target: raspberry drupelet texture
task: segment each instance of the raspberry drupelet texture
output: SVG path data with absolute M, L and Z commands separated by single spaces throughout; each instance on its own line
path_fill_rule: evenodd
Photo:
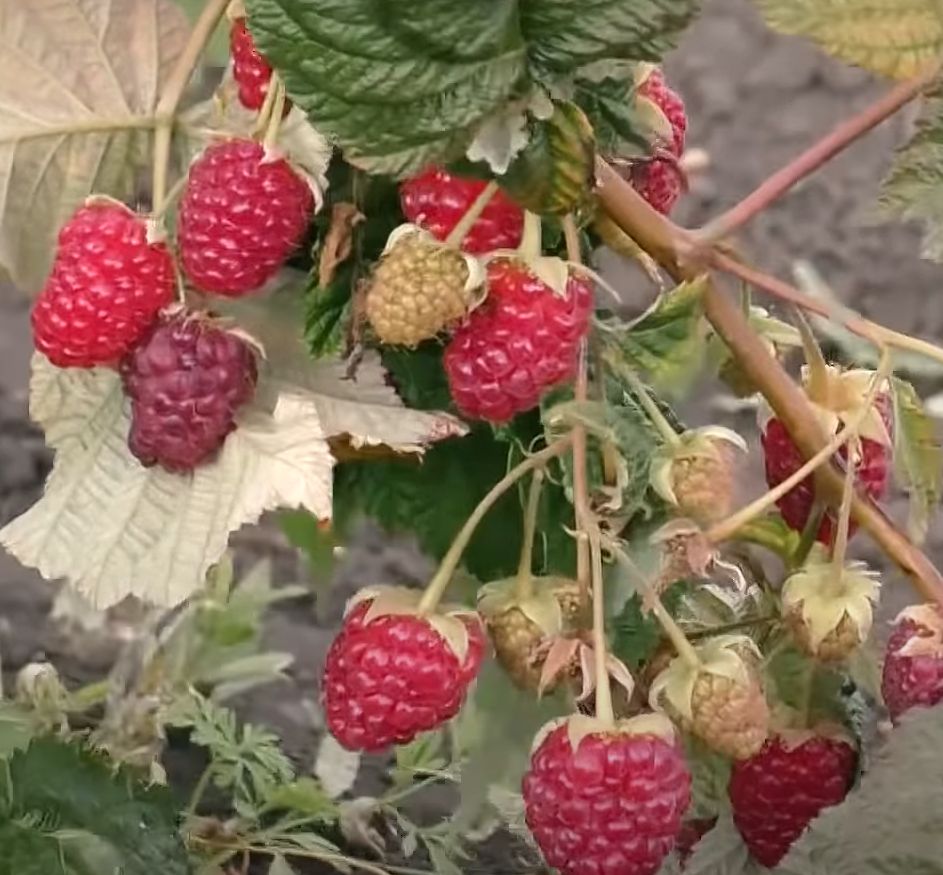
M 352 750 L 377 751 L 394 744 L 406 744 L 419 733 L 432 729 L 455 716 L 463 704 L 468 688 L 477 675 L 485 651 L 485 637 L 480 622 L 472 616 L 461 616 L 468 632 L 468 650 L 461 661 L 436 629 L 427 621 L 416 615 L 386 614 L 368 620 L 370 601 L 365 599 L 351 610 L 328 653 L 322 687 L 329 730 L 341 744 Z
M 882 694 L 891 717 L 896 723 L 906 711 L 918 706 L 931 707 L 943 701 L 943 647 L 940 642 L 940 633 L 943 620 L 940 609 L 934 605 L 926 605 L 920 609 L 924 614 L 926 622 L 918 615 L 908 616 L 907 610 L 896 620 L 887 644 L 882 675 Z M 921 645 L 909 652 L 916 645 Z
M 677 93 L 668 86 L 661 70 L 656 67 L 639 87 L 639 95 L 648 98 L 663 112 L 671 127 L 672 134 L 671 141 L 657 144 L 654 156 L 633 164 L 631 179 L 633 186 L 656 210 L 667 215 L 671 211 L 684 189 L 684 176 L 677 162 L 684 150 L 687 127 L 687 117 L 683 101 Z
M 272 75 L 272 68 L 258 51 L 253 38 L 247 27 L 245 18 L 238 18 L 232 24 L 230 32 L 230 43 L 233 77 L 238 87 L 238 93 L 241 104 L 250 110 L 260 110 L 264 102 Z
M 132 413 L 128 446 L 144 466 L 160 465 L 171 472 L 185 473 L 212 459 L 235 426 L 235 412 L 253 396 L 257 377 L 255 354 L 247 342 L 200 316 L 177 314 L 161 318 L 139 345 L 122 361 L 121 370 L 126 395 L 131 399 Z
M 457 176 L 434 166 L 403 182 L 400 187 L 400 195 L 403 212 L 409 221 L 424 228 L 440 240 L 444 240 L 486 187 L 485 181 Z M 521 242 L 523 231 L 523 210 L 499 189 L 492 197 L 462 243 L 462 250 L 474 254 L 488 253 L 495 250 L 516 248 Z
M 178 242 L 184 272 L 193 285 L 203 291 L 229 297 L 237 297 L 257 289 L 273 276 L 301 242 L 315 207 L 314 195 L 308 184 L 284 159 L 267 156 L 262 145 L 253 141 L 235 139 L 210 145 L 190 168 L 179 211 Z
M 521 263 L 511 259 L 495 259 L 488 264 L 488 298 L 455 332 L 445 351 L 443 360 L 453 400 L 463 416 L 497 423 L 506 422 L 519 413 L 534 408 L 548 389 L 572 377 L 576 368 L 579 344 L 588 329 L 593 300 L 591 285 L 572 273 L 567 282 L 565 294 L 557 295 Z
M 584 737 L 573 751 L 565 724 L 552 730 L 535 751 L 522 785 L 527 823 L 548 864 L 564 875 L 654 875 L 677 841 L 690 799 L 691 778 L 678 745 L 654 734 L 593 733 Z
M 138 341 L 161 309 L 173 301 L 175 280 L 173 262 L 165 243 L 149 243 L 145 220 L 120 203 L 93 201 L 77 210 L 60 232 L 52 271 L 31 312 L 35 347 L 54 364 L 61 367 L 87 367 L 115 363 Z
M 780 420 L 774 417 L 767 422 L 761 437 L 765 463 L 766 481 L 771 488 L 784 481 L 801 467 L 805 460 Z M 877 441 L 861 438 L 861 456 L 856 471 L 856 490 L 878 501 L 885 495 L 889 482 L 890 448 Z M 780 498 L 776 503 L 786 523 L 793 529 L 802 532 L 813 510 L 815 496 L 814 479 L 810 476 Z M 835 536 L 835 519 L 831 511 L 823 516 L 817 535 L 817 541 L 831 545 Z M 893 435 L 893 421 L 890 398 L 885 394 L 879 394 L 875 399 L 875 404 L 889 432 Z M 847 447 L 842 447 L 838 454 L 843 460 L 847 458 Z M 857 527 L 853 522 L 849 524 L 849 534 L 853 533 Z
M 763 865 L 772 868 L 780 862 L 793 844 L 823 809 L 840 803 L 848 793 L 854 778 L 857 756 L 851 745 L 841 739 L 816 736 L 793 746 L 780 737 L 771 737 L 760 752 L 749 759 L 735 762 L 730 780 L 729 791 L 735 823 L 753 857 Z

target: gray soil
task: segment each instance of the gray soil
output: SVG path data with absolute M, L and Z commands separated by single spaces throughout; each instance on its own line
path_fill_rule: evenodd
M 771 172 L 888 87 L 864 73 L 837 65 L 805 42 L 769 33 L 747 0 L 706 0 L 704 14 L 666 65 L 670 82 L 684 95 L 690 118 L 689 147 L 707 151 L 710 167 L 697 176 L 676 217 L 684 224 L 695 227 L 736 202 Z M 895 146 L 906 134 L 913 118 L 902 113 L 749 225 L 740 241 L 757 263 L 788 279 L 796 258 L 809 259 L 844 300 L 874 319 L 901 331 L 943 340 L 943 269 L 919 259 L 919 233 L 910 227 L 870 224 L 867 217 Z M 289 682 L 261 691 L 243 702 L 246 716 L 276 725 L 291 756 L 304 768 L 310 766 L 321 729 L 316 705 L 319 671 L 345 596 L 357 586 L 395 576 L 419 582 L 429 574 L 430 564 L 406 538 L 391 538 L 367 525 L 355 539 L 338 568 L 330 603 L 315 610 L 309 600 L 273 612 L 267 627 L 267 645 L 296 655 Z M 7 678 L 28 661 L 51 658 L 71 685 L 99 677 L 109 669 L 122 638 L 49 617 L 55 587 L 0 553 L 0 653 Z M 49 460 L 41 438 L 27 421 L 25 392 L 30 352 L 27 306 L 21 296 L 0 291 L 0 523 L 12 518 L 39 495 Z M 305 569 L 272 526 L 236 539 L 240 566 L 263 554 L 273 557 L 281 581 L 306 579 Z M 708 390 L 685 412 L 692 422 L 723 421 L 749 433 L 752 414 L 722 411 Z M 650 295 L 634 271 L 608 257 L 605 263 L 632 307 L 641 308 Z M 905 582 L 891 569 L 886 576 L 888 614 L 910 596 Z M 943 528 L 933 526 L 927 547 L 934 560 L 943 559 Z M 375 792 L 379 779 L 375 769 L 365 769 L 357 792 Z M 759 488 L 761 480 L 755 452 L 745 495 Z M 881 561 L 862 537 L 855 544 L 862 555 Z M 888 509 L 897 516 L 904 510 L 903 500 L 892 498 Z M 939 391 L 932 380 L 920 384 L 924 390 Z

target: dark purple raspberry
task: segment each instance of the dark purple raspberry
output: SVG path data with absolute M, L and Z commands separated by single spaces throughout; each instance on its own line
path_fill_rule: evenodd
M 125 391 L 131 400 L 132 410 L 129 448 L 146 468 L 157 464 L 169 471 L 183 473 L 211 460 L 235 426 L 235 414 L 253 395 L 257 377 L 255 354 L 248 342 L 193 313 L 162 316 L 141 343 L 122 361 L 121 370 Z

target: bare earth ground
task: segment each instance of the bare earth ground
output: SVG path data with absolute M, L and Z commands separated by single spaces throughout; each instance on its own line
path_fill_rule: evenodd
M 690 116 L 689 147 L 705 149 L 712 160 L 708 171 L 699 177 L 676 217 L 683 223 L 696 226 L 738 200 L 763 178 L 851 112 L 864 106 L 885 88 L 865 74 L 832 62 L 804 42 L 768 33 L 746 0 L 706 0 L 702 19 L 667 64 L 669 80 L 685 96 Z M 898 116 L 750 225 L 741 241 L 758 263 L 787 278 L 796 257 L 810 259 L 841 296 L 872 318 L 903 331 L 943 340 L 943 268 L 918 260 L 919 236 L 913 228 L 864 224 L 894 146 L 905 134 L 911 119 Z M 345 594 L 361 585 L 396 576 L 421 581 L 431 566 L 406 539 L 390 539 L 369 526 L 356 538 L 337 573 L 339 587 L 318 622 L 310 602 L 275 611 L 268 624 L 269 646 L 296 654 L 290 683 L 269 688 L 244 703 L 247 716 L 277 726 L 292 757 L 304 767 L 311 762 L 320 732 L 316 703 L 319 672 Z M 69 683 L 79 683 L 104 674 L 121 643 L 98 631 L 70 629 L 48 617 L 54 588 L 0 553 L 0 653 L 7 678 L 28 661 L 45 658 L 55 661 Z M 41 438 L 26 422 L 25 393 L 30 347 L 26 305 L 13 295 L 0 293 L 0 523 L 21 511 L 38 495 L 48 463 Z M 279 579 L 303 579 L 305 567 L 284 549 L 278 533 L 272 530 L 240 539 L 240 565 L 261 554 L 274 555 Z M 692 422 L 723 420 L 749 434 L 752 414 L 722 414 L 706 391 L 686 413 Z M 650 294 L 634 273 L 606 259 L 616 282 L 639 308 Z M 887 616 L 909 596 L 905 583 L 893 571 L 887 574 Z M 943 562 L 943 529 L 938 523 L 932 531 L 927 546 L 934 560 Z M 761 487 L 757 454 L 745 494 Z M 376 788 L 376 771 L 365 769 L 359 792 Z M 865 556 L 877 558 L 866 542 L 855 547 Z M 901 500 L 891 501 L 892 513 L 903 509 Z M 920 388 L 940 391 L 931 381 Z

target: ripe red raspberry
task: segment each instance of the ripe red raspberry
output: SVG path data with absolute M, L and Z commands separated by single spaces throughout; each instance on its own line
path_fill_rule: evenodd
M 768 421 L 761 437 L 765 460 L 766 480 L 771 489 L 797 471 L 804 463 L 804 459 L 781 421 L 774 417 Z M 889 481 L 890 448 L 879 442 L 868 438 L 861 438 L 861 456 L 856 472 L 856 489 L 874 499 L 881 499 L 886 492 Z M 815 494 L 814 479 L 810 476 L 779 499 L 777 505 L 786 523 L 792 528 L 802 532 L 813 509 Z M 834 540 L 836 519 L 830 510 L 823 517 L 816 540 L 830 545 Z M 890 397 L 885 394 L 878 394 L 875 399 L 875 405 L 889 432 L 893 429 Z M 842 447 L 838 455 L 847 460 L 847 447 Z M 849 535 L 858 527 L 850 522 Z
M 943 613 L 937 605 L 927 604 L 905 609 L 895 621 L 893 630 L 887 644 L 882 677 L 882 693 L 892 719 L 896 722 L 909 709 L 916 706 L 931 707 L 943 701 Z
M 191 282 L 201 290 L 229 297 L 237 297 L 256 289 L 273 276 L 301 242 L 315 206 L 314 196 L 307 182 L 295 172 L 286 160 L 267 156 L 262 145 L 251 140 L 229 140 L 209 146 L 191 167 L 181 202 L 178 225 L 178 243 L 184 271 Z
M 668 215 L 683 192 L 685 185 L 684 176 L 677 162 L 672 158 L 651 158 L 632 163 L 631 181 L 634 188 L 651 206 L 664 215 Z
M 522 785 L 527 823 L 548 864 L 564 875 L 653 875 L 675 845 L 690 798 L 691 778 L 678 743 L 655 732 L 593 731 L 572 745 L 566 723 L 551 730 L 536 748 Z
M 467 649 L 461 661 L 446 639 L 428 618 L 402 613 L 382 613 L 374 617 L 369 616 L 373 599 L 366 599 L 356 604 L 348 614 L 328 653 L 322 687 L 329 730 L 341 744 L 352 750 L 376 751 L 393 744 L 406 744 L 421 732 L 432 729 L 455 716 L 462 706 L 468 688 L 478 673 L 485 649 L 484 631 L 479 620 L 471 614 L 461 614 L 457 618 L 467 628 Z
M 777 865 L 811 822 L 823 809 L 842 802 L 853 782 L 857 758 L 854 748 L 846 741 L 838 738 L 814 735 L 789 741 L 782 736 L 770 738 L 762 750 L 750 759 L 734 762 L 729 789 L 735 823 L 754 858 L 763 865 L 771 868 Z
M 546 390 L 572 377 L 576 366 L 579 343 L 588 329 L 593 300 L 591 286 L 580 276 L 570 273 L 564 294 L 558 295 L 521 262 L 509 259 L 495 259 L 488 264 L 488 298 L 456 331 L 446 348 L 443 359 L 452 397 L 461 413 L 470 418 L 500 423 L 536 406 Z
M 410 222 L 426 229 L 440 240 L 444 240 L 467 211 L 486 186 L 486 181 L 456 176 L 442 169 L 433 167 L 403 182 L 400 187 L 401 204 L 404 214 Z M 521 241 L 523 232 L 523 210 L 500 189 L 492 197 L 464 240 L 461 249 L 472 254 L 486 253 L 499 249 L 515 249 Z
M 145 219 L 117 202 L 92 201 L 77 211 L 60 231 L 55 259 L 50 276 L 31 313 L 35 347 L 54 364 L 61 367 L 86 367 L 114 363 L 139 340 L 160 309 L 174 299 L 174 270 L 172 260 L 165 243 L 149 243 Z
M 653 156 L 632 163 L 631 178 L 633 186 L 655 209 L 665 215 L 669 213 L 685 188 L 685 178 L 677 160 L 683 155 L 687 126 L 687 118 L 683 101 L 677 93 L 668 86 L 660 69 L 654 68 L 638 88 L 638 95 L 651 101 L 662 112 L 671 128 L 670 140 L 655 144 Z
M 651 100 L 663 112 L 671 127 L 672 133 L 672 140 L 670 144 L 666 144 L 676 156 L 680 156 L 684 150 L 688 122 L 684 103 L 679 94 L 668 86 L 662 70 L 656 67 L 652 69 L 644 81 L 639 87 L 638 94 Z
M 272 74 L 272 69 L 256 47 L 252 36 L 247 27 L 245 18 L 238 18 L 232 24 L 230 35 L 230 45 L 233 75 L 237 85 L 240 102 L 249 110 L 259 110 L 263 105 Z
M 216 326 L 207 318 L 193 314 L 178 313 L 159 318 L 146 338 L 122 361 L 121 370 L 125 391 L 131 400 L 132 416 L 129 444 L 132 453 L 147 467 L 157 464 L 172 472 L 186 472 L 211 459 L 235 426 L 234 415 L 253 395 L 257 376 L 254 352 L 246 341 Z

